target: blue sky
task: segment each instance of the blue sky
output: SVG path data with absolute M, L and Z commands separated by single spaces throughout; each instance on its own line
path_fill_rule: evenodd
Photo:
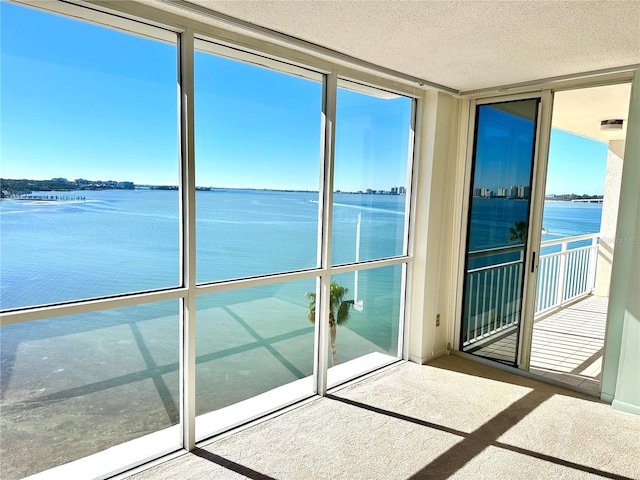
M 529 184 L 533 122 L 526 120 L 489 106 L 485 106 L 480 109 L 479 137 L 474 188 L 488 188 L 497 193 L 498 188 Z M 556 129 L 552 129 L 547 172 L 546 194 L 562 194 L 566 193 L 587 194 L 603 194 L 608 146 L 604 143 Z M 512 141 L 515 136 L 509 137 L 505 131 L 509 128 L 517 129 L 519 142 Z M 506 155 L 512 155 L 511 160 L 507 163 L 503 161 Z
M 178 184 L 178 151 L 176 46 L 2 2 L 2 176 L 10 178 L 48 179 L 56 177 L 130 181 L 140 184 Z M 322 83 L 204 53 L 195 54 L 196 183 L 200 186 L 302 189 L 317 190 L 319 183 Z M 341 89 L 339 97 L 335 187 L 342 190 L 383 189 L 405 185 L 410 102 L 405 98 L 387 100 Z
M 173 45 L 3 2 L 0 6 L 1 36 L 1 177 L 47 179 L 54 177 L 125 180 L 143 184 L 178 184 L 177 88 L 176 49 Z M 321 83 L 198 52 L 196 56 L 196 184 L 206 186 L 267 188 L 318 189 L 322 90 Z M 385 99 L 341 89 L 338 96 L 335 189 L 350 191 L 405 186 L 408 132 L 411 103 L 407 98 Z M 606 145 L 554 131 L 547 193 L 601 193 L 606 158 Z
M 54 177 L 125 180 L 132 179 L 160 183 L 177 178 L 176 158 L 178 149 L 176 131 L 176 47 L 3 2 L 1 4 L 2 94 L 2 177 L 46 179 Z
M 606 143 L 594 140 L 556 129 L 552 129 L 549 153 L 549 162 L 547 170 L 546 194 L 553 194 L 574 193 L 579 194 L 602 195 L 604 191 L 604 183 L 608 151 L 608 147 Z
M 490 105 L 483 105 L 478 108 L 478 125 L 475 167 L 474 188 L 487 188 L 497 193 L 499 188 L 508 188 L 515 185 L 529 185 L 530 181 L 532 160 L 532 149 L 535 132 L 533 122 L 502 110 L 502 103 L 496 106 Z M 527 105 L 527 112 L 535 118 L 536 106 L 536 100 L 528 100 L 517 103 Z M 511 105 L 510 101 L 504 105 Z

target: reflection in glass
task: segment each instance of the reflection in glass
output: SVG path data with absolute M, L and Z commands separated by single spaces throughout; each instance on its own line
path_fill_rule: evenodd
M 332 264 L 341 264 L 402 255 L 404 243 L 407 176 L 407 169 L 409 154 L 409 136 L 411 125 L 411 99 L 346 81 L 340 81 L 337 96 L 334 197 L 333 212 Z
M 303 72 L 306 77 L 292 75 L 208 53 L 214 46 L 205 42 L 197 42 L 195 62 L 196 114 L 195 120 L 196 156 L 197 273 L 199 282 L 245 277 L 317 267 L 318 201 L 321 127 L 322 77 L 311 72 Z
M 198 415 L 223 409 L 210 423 L 206 418 L 197 425 L 197 436 L 201 437 L 211 433 L 205 425 L 211 425 L 215 428 L 231 424 L 235 418 L 239 422 L 312 394 L 311 376 L 313 372 L 314 328 L 308 319 L 308 301 L 307 292 L 315 292 L 315 279 L 309 279 L 200 296 L 197 301 L 198 317 L 196 332 L 196 408 Z M 255 403 L 242 402 L 265 392 L 271 393 Z M 225 408 L 242 401 L 236 408 Z
M 179 343 L 178 301 L 171 301 L 8 325 L 0 327 L 2 438 L 3 448 L 2 469 L 7 478 L 21 478 L 179 424 Z M 178 430 L 171 435 L 162 435 L 157 439 L 158 453 L 180 445 Z
M 395 360 L 402 353 L 398 351 L 398 340 L 400 319 L 402 264 L 388 267 L 376 268 L 332 276 L 332 283 L 348 290 L 342 297 L 342 303 L 353 302 L 349 309 L 348 320 L 338 323 L 335 333 L 335 342 L 329 342 L 329 365 L 328 382 L 331 386 Z M 335 346 L 335 362 L 333 352 Z
M 469 213 L 466 265 L 465 290 L 461 339 L 461 350 L 512 364 L 516 363 L 526 251 L 538 103 L 537 99 L 477 106 L 476 115 L 476 131 Z
M 157 29 L 158 36 L 173 38 L 170 43 L 2 2 L 2 78 L 0 94 L 2 98 L 2 198 L 0 205 L 0 238 L 2 309 L 7 309 L 176 286 L 179 282 L 178 164 L 176 88 L 176 36 Z M 148 185 L 174 185 L 174 190 L 151 190 Z

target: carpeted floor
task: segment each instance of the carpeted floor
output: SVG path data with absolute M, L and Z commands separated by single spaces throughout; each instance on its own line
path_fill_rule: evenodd
M 174 479 L 399 479 L 589 479 L 593 478 L 640 479 L 640 417 L 617 411 L 595 399 L 448 355 L 425 366 L 404 363 L 274 418 L 212 442 L 201 448 L 132 476 L 131 480 Z

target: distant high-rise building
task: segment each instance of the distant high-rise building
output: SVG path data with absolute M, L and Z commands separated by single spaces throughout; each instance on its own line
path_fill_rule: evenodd
M 473 196 L 476 197 L 480 197 L 482 194 L 482 189 L 478 188 L 474 188 L 473 191 Z
M 510 187 L 509 198 L 517 198 L 518 196 L 518 187 L 514 185 Z
M 530 187 L 528 186 L 521 185 L 516 188 L 518 189 L 517 198 L 525 199 L 529 198 L 529 195 Z

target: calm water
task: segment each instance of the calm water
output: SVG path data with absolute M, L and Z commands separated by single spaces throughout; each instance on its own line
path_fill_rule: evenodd
M 602 204 L 552 201 L 546 201 L 545 205 L 543 221 L 543 226 L 546 232 L 543 236 L 543 241 L 553 239 L 599 232 L 602 212 Z
M 179 245 L 178 192 L 144 190 L 126 191 L 72 192 L 68 194 L 86 196 L 86 201 L 60 202 L 5 201 L 0 203 L 0 270 L 0 301 L 5 309 L 177 286 L 179 282 Z M 246 191 L 197 192 L 197 282 L 206 282 L 310 268 L 317 266 L 318 193 Z M 394 256 L 402 253 L 405 196 L 393 196 L 337 194 L 335 198 L 333 249 L 334 264 Z M 496 199 L 481 199 L 475 202 L 469 250 L 509 245 L 508 232 L 514 221 L 526 215 L 527 202 Z M 598 232 L 602 205 L 565 202 L 546 202 L 543 223 L 546 232 L 542 240 Z M 304 304 L 304 292 L 290 291 L 291 299 Z M 387 274 L 379 289 L 388 289 L 392 280 Z
M 179 243 L 178 194 L 174 191 L 110 191 L 69 192 L 86 196 L 86 201 L 58 202 L 4 201 L 0 205 L 2 236 L 0 246 L 2 277 L 0 288 L 3 309 L 177 286 L 179 279 Z M 317 263 L 318 193 L 245 191 L 197 192 L 197 281 L 204 282 L 260 275 L 315 267 Z M 403 215 L 405 196 L 342 195 L 335 197 L 333 263 L 346 263 L 356 260 L 356 234 L 360 223 L 359 260 L 365 260 L 402 254 Z
M 509 245 L 509 228 L 513 226 L 514 222 L 526 219 L 527 215 L 528 204 L 527 200 L 515 200 L 474 198 L 469 251 L 501 247 Z M 546 201 L 544 206 L 543 225 L 543 241 L 567 237 L 599 232 L 603 204 L 553 201 Z
M 510 228 L 514 226 L 515 222 L 526 220 L 528 212 L 528 200 L 512 200 L 497 198 L 488 199 L 484 198 L 473 198 L 472 217 L 469 242 L 469 251 L 499 248 L 515 244 L 509 240 Z M 544 208 L 542 241 L 552 240 L 567 237 L 599 232 L 603 204 L 551 201 L 546 201 Z M 470 268 L 480 267 L 484 265 L 514 259 L 503 256 L 497 260 L 493 257 L 487 257 L 471 261 Z M 545 247 L 542 252 L 544 254 L 553 252 L 556 247 Z M 586 245 L 590 242 L 570 244 L 570 248 Z

